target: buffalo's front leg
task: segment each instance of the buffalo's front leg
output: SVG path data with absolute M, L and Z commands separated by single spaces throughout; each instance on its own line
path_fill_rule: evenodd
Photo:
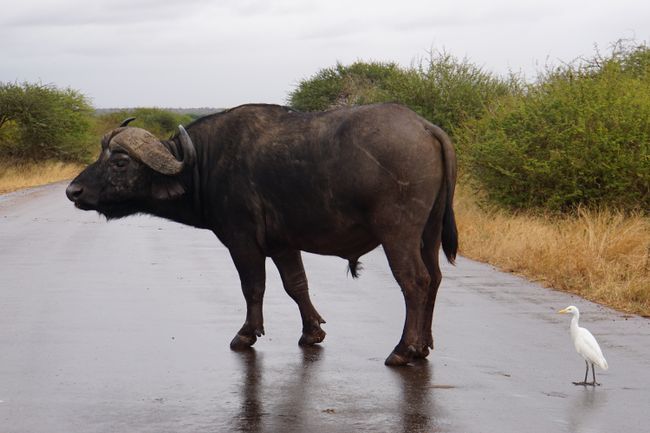
M 299 341 L 299 345 L 311 345 L 322 342 L 325 337 L 326 333 L 321 329 L 320 324 L 325 323 L 312 304 L 309 295 L 308 285 L 300 253 L 298 250 L 288 250 L 272 257 L 275 264 L 279 271 L 285 290 L 289 295 L 297 304 L 301 315 L 303 328 L 301 337 Z
M 264 335 L 263 316 L 262 309 L 263 299 L 265 288 L 265 256 L 254 248 L 241 249 L 231 248 L 230 250 L 232 258 L 239 274 L 243 294 L 245 298 L 247 310 L 245 323 L 231 342 L 230 346 L 232 350 L 240 350 L 247 349 L 255 343 L 258 337 Z

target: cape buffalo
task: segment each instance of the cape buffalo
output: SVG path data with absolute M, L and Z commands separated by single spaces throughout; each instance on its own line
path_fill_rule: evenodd
M 457 233 L 452 204 L 456 178 L 456 155 L 447 134 L 402 105 L 391 103 L 344 108 L 308 114 L 277 105 L 249 104 L 198 119 L 164 142 L 145 130 L 127 126 L 129 119 L 103 137 L 100 157 L 71 182 L 65 193 L 78 209 L 98 211 L 110 220 L 137 213 L 147 213 L 212 231 L 229 250 L 240 277 L 247 308 L 246 320 L 230 344 L 233 351 L 250 347 L 264 334 L 262 307 L 265 284 L 265 258 L 270 257 L 279 270 L 285 290 L 298 305 L 302 320 L 301 346 L 320 343 L 326 335 L 320 325 L 325 322 L 311 303 L 300 251 L 347 258 L 352 276 L 357 276 L 358 259 L 381 244 L 406 302 L 406 317 L 401 339 L 384 363 L 403 366 L 415 358 L 426 357 L 433 346 L 432 315 L 441 276 L 438 260 L 440 244 L 452 264 L 457 253 Z

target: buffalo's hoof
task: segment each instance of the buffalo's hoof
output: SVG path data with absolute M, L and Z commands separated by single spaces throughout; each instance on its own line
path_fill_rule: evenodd
M 255 335 L 251 336 L 245 336 L 238 333 L 233 339 L 230 344 L 231 350 L 238 351 L 249 349 L 250 347 L 254 345 L 258 338 Z
M 298 344 L 301 346 L 311 346 L 315 344 L 320 343 L 325 339 L 326 333 L 322 329 L 318 329 L 309 333 L 303 333 L 300 339 Z
M 410 363 L 416 356 L 416 351 L 413 346 L 409 346 L 405 354 L 398 353 L 397 347 L 386 359 L 384 364 L 387 366 L 404 366 Z
M 404 366 L 408 364 L 410 360 L 408 358 L 393 352 L 386 358 L 385 363 L 386 366 L 393 366 L 391 367 L 400 366 Z

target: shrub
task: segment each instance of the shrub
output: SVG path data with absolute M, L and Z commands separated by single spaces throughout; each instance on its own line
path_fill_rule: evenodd
M 49 159 L 57 159 L 67 161 L 80 161 L 89 158 L 88 144 L 91 140 L 92 110 L 85 96 L 73 89 L 59 89 L 52 85 L 24 83 L 0 83 L 0 153 L 5 157 L 34 160 Z
M 389 100 L 391 96 L 385 87 L 388 81 L 399 81 L 390 77 L 403 75 L 403 71 L 394 63 L 368 62 L 356 62 L 346 67 L 339 63 L 334 67 L 322 69 L 309 79 L 301 80 L 296 89 L 289 94 L 289 103 L 293 108 L 303 111 L 321 111 L 341 106 L 358 105 Z
M 459 59 L 447 53 L 431 53 L 429 58 L 421 61 L 415 66 L 409 68 L 399 80 L 389 83 L 390 92 L 396 100 L 407 105 L 422 116 L 441 127 L 454 137 L 457 128 L 466 120 L 480 117 L 491 103 L 500 97 L 518 93 L 521 87 L 519 79 L 514 75 L 505 79 L 485 71 L 465 58 Z
M 364 62 L 357 62 L 347 66 L 339 64 L 332 68 L 323 69 L 311 78 L 301 81 L 293 92 L 289 96 L 289 104 L 294 108 L 305 111 L 324 110 L 344 105 L 355 105 L 391 101 L 403 103 L 453 135 L 454 131 L 465 119 L 479 117 L 490 102 L 499 97 L 519 91 L 519 81 L 514 77 L 504 80 L 482 70 L 465 59 L 460 60 L 446 53 L 432 53 L 427 60 L 422 60 L 416 65 L 403 69 L 394 63 Z
M 479 184 L 488 197 L 500 204 L 513 208 L 541 208 L 562 212 L 578 205 L 593 207 L 608 205 L 623 209 L 650 210 L 650 77 L 649 70 L 650 49 L 642 46 L 612 53 L 607 59 L 599 55 L 590 60 L 546 71 L 520 95 L 503 98 L 482 118 L 468 121 L 459 135 L 460 155 L 463 167 Z
M 194 120 L 192 116 L 185 114 L 177 114 L 171 111 L 159 108 L 136 108 L 134 109 L 125 109 L 97 116 L 96 134 L 100 137 L 106 132 L 119 126 L 126 118 L 133 117 L 137 118 L 128 125 L 144 128 L 163 140 L 177 132 L 179 124 L 187 124 Z

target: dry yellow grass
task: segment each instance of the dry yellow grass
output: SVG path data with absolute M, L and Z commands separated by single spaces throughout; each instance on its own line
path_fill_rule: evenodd
M 498 209 L 479 206 L 468 190 L 459 188 L 456 206 L 460 240 L 460 253 L 470 258 L 492 264 L 504 270 L 514 272 L 553 288 L 574 293 L 593 301 L 630 313 L 650 316 L 650 217 L 641 215 L 627 215 L 607 210 L 596 211 L 580 210 L 575 215 L 562 217 L 550 217 L 522 214 L 514 214 Z
M 66 163 L 54 161 L 49 161 L 34 163 L 7 161 L 0 160 L 0 194 L 14 191 L 19 189 L 46 184 L 75 177 L 83 168 L 83 165 L 76 163 Z

